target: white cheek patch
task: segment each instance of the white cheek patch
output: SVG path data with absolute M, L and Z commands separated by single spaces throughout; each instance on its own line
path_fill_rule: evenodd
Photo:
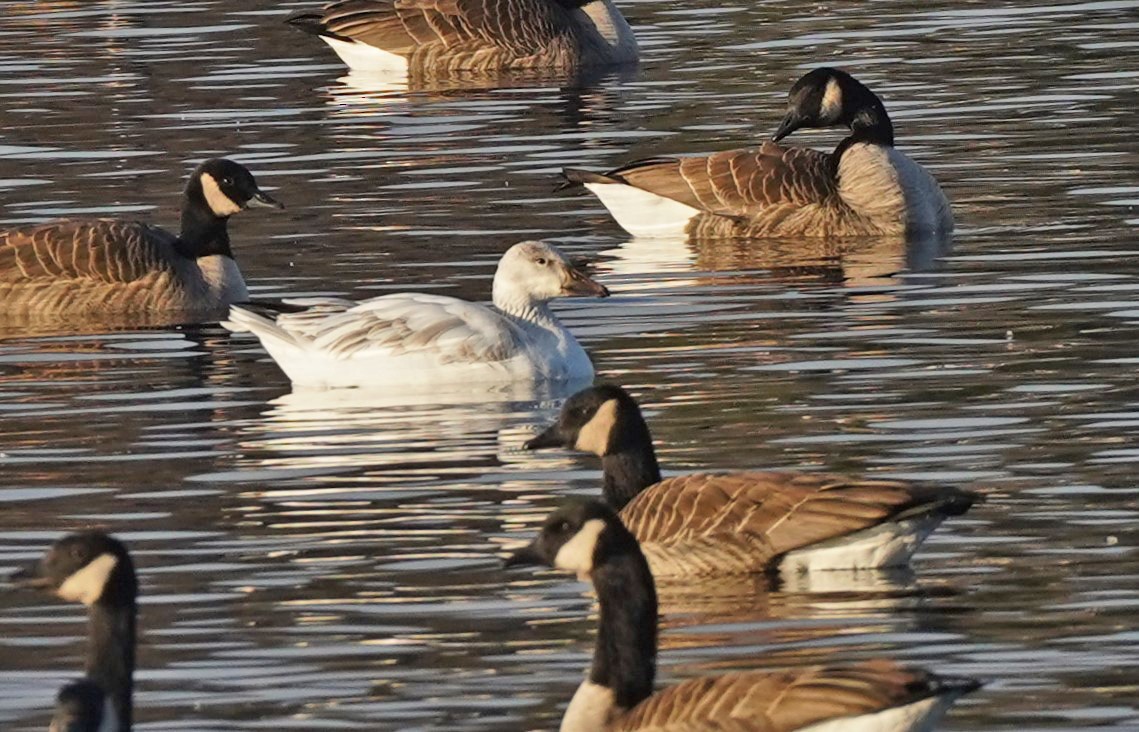
M 820 117 L 826 120 L 831 120 L 836 119 L 841 115 L 842 99 L 842 91 L 836 79 L 832 78 L 828 81 L 820 107 Z
M 554 567 L 575 572 L 579 580 L 588 581 L 593 565 L 593 557 L 599 535 L 605 527 L 605 523 L 600 519 L 591 519 L 585 523 L 572 539 L 560 548 L 555 558 Z
M 111 573 L 117 564 L 118 558 L 111 554 L 102 554 L 74 573 L 63 582 L 56 593 L 62 599 L 67 601 L 80 602 L 85 605 L 91 605 L 101 597 Z
M 616 399 L 610 399 L 601 405 L 593 416 L 579 431 L 577 440 L 575 444 L 576 449 L 602 456 L 606 454 L 610 440 L 610 436 L 616 424 L 618 406 Z
M 209 173 L 203 173 L 200 177 L 201 186 L 207 203 L 214 214 L 220 217 L 229 217 L 243 209 L 222 192 L 216 180 Z

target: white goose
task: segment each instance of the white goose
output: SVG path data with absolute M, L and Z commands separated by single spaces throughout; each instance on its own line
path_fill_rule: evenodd
M 549 308 L 548 301 L 561 296 L 608 296 L 608 290 L 572 266 L 553 245 L 529 240 L 512 246 L 501 259 L 493 281 L 493 307 L 449 297 L 418 293 L 390 294 L 358 302 L 333 298 L 293 299 L 288 304 L 307 306 L 302 312 L 262 314 L 234 305 L 224 326 L 235 332 L 253 332 L 295 386 L 364 387 L 421 386 L 440 383 L 497 384 L 519 381 L 587 380 L 593 378 L 593 366 L 587 354 Z

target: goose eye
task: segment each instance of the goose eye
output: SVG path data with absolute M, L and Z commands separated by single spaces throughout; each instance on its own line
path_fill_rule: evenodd
M 548 262 L 547 259 L 543 258 L 539 257 L 541 258 L 535 259 L 536 263 L 540 266 L 546 266 Z
M 559 533 L 565 533 L 570 531 L 570 525 L 568 521 L 563 520 L 557 525 L 557 529 Z

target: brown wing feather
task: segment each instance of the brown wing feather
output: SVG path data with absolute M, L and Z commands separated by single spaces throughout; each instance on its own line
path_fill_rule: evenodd
M 611 171 L 605 175 L 630 185 L 711 213 L 730 216 L 752 217 L 780 206 L 799 208 L 809 204 L 824 202 L 839 195 L 829 155 L 806 148 L 785 148 L 769 142 L 757 150 L 740 150 L 721 152 L 705 157 L 645 160 Z
M 395 54 L 410 56 L 420 47 L 437 42 L 450 49 L 473 44 L 504 49 L 517 57 L 538 53 L 565 32 L 569 19 L 565 11 L 556 3 L 544 0 L 345 0 L 327 5 L 322 19 L 324 27 L 332 34 L 377 47 Z
M 44 281 L 56 282 L 74 280 L 110 284 L 129 283 L 171 269 L 169 259 L 174 236 L 163 230 L 140 223 L 111 220 L 63 221 L 36 227 L 0 232 L 0 285 L 17 286 Z
M 888 661 L 872 661 L 847 667 L 818 667 L 777 672 L 741 672 L 690 680 L 662 690 L 621 717 L 610 729 L 623 732 L 693 732 L 700 730 L 743 732 L 789 732 L 831 719 L 871 714 L 915 702 L 950 690 L 939 678 L 920 670 L 908 669 Z M 963 684 L 957 694 L 972 689 L 973 685 Z
M 622 509 L 620 517 L 641 543 L 672 545 L 714 536 L 745 536 L 758 547 L 766 547 L 764 562 L 793 550 L 875 526 L 914 507 L 935 500 L 937 490 L 890 481 L 857 481 L 829 474 L 774 472 L 746 472 L 727 474 L 694 474 L 668 479 L 646 489 Z

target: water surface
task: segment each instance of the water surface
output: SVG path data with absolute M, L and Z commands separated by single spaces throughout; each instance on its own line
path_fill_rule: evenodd
M 10 226 L 70 215 L 133 215 L 174 226 L 183 177 L 204 156 L 239 158 L 289 209 L 242 214 L 231 223 L 236 253 L 257 296 L 335 294 L 362 297 L 408 288 L 486 299 L 496 258 L 515 240 L 549 237 L 574 256 L 590 258 L 614 297 L 559 305 L 606 379 L 626 384 L 643 400 L 667 470 L 797 467 L 946 482 L 978 489 L 988 500 L 932 537 L 909 574 L 862 577 L 853 586 L 665 588 L 662 681 L 722 670 L 890 656 L 991 682 L 951 714 L 946 729 L 1082 730 L 1137 727 L 1137 514 L 1139 307 L 1134 91 L 1139 71 L 1139 3 L 767 2 L 624 0 L 645 58 L 633 76 L 423 87 L 346 73 L 329 51 L 278 22 L 300 2 L 0 2 L 0 224 Z M 144 580 L 137 716 L 143 730 L 321 729 L 520 730 L 553 728 L 589 659 L 594 618 L 585 586 L 553 574 L 501 571 L 497 558 L 504 544 L 527 537 L 560 496 L 597 490 L 597 462 L 584 457 L 520 451 L 522 441 L 555 414 L 558 394 L 501 393 L 492 398 L 297 395 L 253 340 L 214 327 L 76 327 L 67 333 L 4 328 L 0 358 L 0 566 L 30 559 L 61 532 L 97 525 L 130 541 Z M 959 231 L 951 245 L 629 241 L 590 196 L 554 190 L 561 165 L 604 167 L 655 154 L 706 152 L 754 143 L 775 130 L 790 83 L 823 62 L 851 69 L 886 100 L 902 148 L 937 174 L 954 203 Z M 6 593 L 0 608 L 0 728 L 44 729 L 57 685 L 76 674 L 83 650 L 81 610 L 26 593 Z M 832 147 L 839 133 L 797 133 L 796 143 Z

